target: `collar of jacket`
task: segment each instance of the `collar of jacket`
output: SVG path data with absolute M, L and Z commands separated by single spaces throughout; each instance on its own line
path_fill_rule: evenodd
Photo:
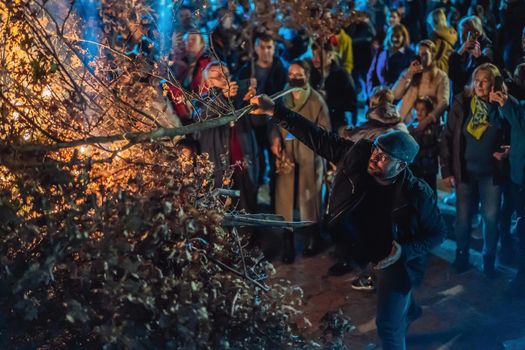
M 399 175 L 395 183 L 395 191 L 394 204 L 392 214 L 408 206 L 410 201 L 409 200 L 407 190 L 409 183 L 415 180 L 415 178 L 407 166 Z
M 298 113 L 303 107 L 306 103 L 311 93 L 311 88 L 309 83 L 306 83 L 306 86 L 304 87 L 304 91 L 301 91 L 300 99 L 296 100 L 298 101 L 294 100 L 293 93 L 288 94 L 283 98 L 285 106 L 286 107 L 293 111 Z M 289 85 L 287 84 L 286 88 L 288 89 Z

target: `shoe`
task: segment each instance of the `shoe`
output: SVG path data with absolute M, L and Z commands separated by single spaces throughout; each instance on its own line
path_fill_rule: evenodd
M 452 265 L 457 274 L 460 274 L 467 271 L 471 269 L 472 267 L 469 262 L 469 254 L 467 249 L 467 251 L 461 250 L 457 250 L 456 252 L 456 256 L 455 260 Z
M 348 262 L 338 262 L 330 267 L 328 271 L 328 275 L 333 276 L 341 276 L 351 272 L 353 269 L 350 263 Z
M 484 255 L 483 258 L 483 271 L 486 277 L 490 279 L 492 279 L 496 278 L 498 274 L 496 269 L 495 268 L 495 256 L 493 255 Z
M 285 230 L 283 238 L 283 247 L 282 262 L 288 264 L 294 263 L 295 257 L 294 231 L 290 230 Z
M 351 284 L 351 288 L 355 290 L 368 291 L 375 291 L 376 287 L 376 283 L 374 277 L 370 275 L 362 275 L 353 280 Z
M 311 234 L 306 243 L 305 247 L 303 251 L 303 256 L 308 257 L 314 256 L 321 252 L 322 248 L 322 239 L 320 235 L 319 229 L 317 226 L 315 229 Z

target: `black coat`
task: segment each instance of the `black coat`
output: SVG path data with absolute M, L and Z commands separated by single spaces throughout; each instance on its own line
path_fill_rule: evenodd
M 461 93 L 466 85 L 470 82 L 471 76 L 476 67 L 484 63 L 492 63 L 492 58 L 483 54 L 477 58 L 474 57 L 466 53 L 462 56 L 456 51 L 451 53 L 449 60 L 449 70 L 448 74 L 451 81 L 453 95 Z M 492 51 L 492 42 L 485 36 L 479 39 L 482 51 Z
M 339 137 L 335 134 L 326 131 L 297 114 L 278 104 L 273 120 L 280 126 L 291 132 L 294 136 L 321 156 L 337 164 L 337 171 L 332 187 L 325 221 L 329 229 L 341 224 L 339 219 L 348 212 L 356 209 L 367 194 L 369 186 L 374 180 L 367 172 L 368 161 L 372 152 L 372 141 L 362 140 L 356 143 Z M 426 264 L 427 253 L 442 242 L 446 234 L 446 227 L 438 209 L 436 198 L 431 188 L 423 181 L 413 176 L 411 172 L 407 167 L 401 174 L 396 186 L 393 210 L 391 214 L 392 226 L 392 236 L 402 247 L 402 261 L 405 265 L 413 284 L 417 285 L 421 281 Z
M 357 95 L 353 80 L 335 59 L 331 65 L 329 74 L 325 79 L 323 88 L 326 93 L 325 99 L 329 110 L 332 129 L 336 132 L 342 126 L 347 126 L 345 116 L 345 112 L 357 113 Z M 321 88 L 321 72 L 312 67 L 310 79 L 311 86 L 318 90 Z
M 193 134 L 193 138 L 198 142 L 200 153 L 209 153 L 209 159 L 215 164 L 214 173 L 215 187 L 222 187 L 222 177 L 225 170 L 231 165 L 229 161 L 229 142 L 232 129 L 229 124 L 218 127 L 202 130 Z M 243 154 L 244 160 L 248 163 L 247 174 L 253 184 L 258 184 L 259 166 L 259 153 L 251 118 L 243 117 L 236 121 L 234 127 L 236 131 Z M 208 98 L 217 100 L 216 104 L 220 106 L 227 106 L 228 102 L 220 90 L 212 89 L 213 91 Z M 206 110 L 205 106 L 196 113 L 208 119 L 213 119 L 219 117 L 215 111 Z M 242 105 L 241 97 L 246 91 L 239 91 L 239 93 L 233 101 L 234 107 L 238 108 Z
M 470 99 L 464 92 L 457 95 L 454 99 L 451 110 L 448 116 L 446 124 L 441 136 L 440 151 L 441 173 L 443 178 L 454 176 L 456 182 L 464 181 L 468 180 L 466 173 L 466 163 L 464 156 L 466 145 L 466 141 L 463 132 L 466 121 L 469 114 Z M 494 183 L 498 184 L 506 181 L 508 174 L 508 169 L 505 161 L 499 161 L 494 158 L 493 165 Z M 508 145 L 510 142 L 510 131 L 507 123 L 503 122 L 501 130 L 498 135 L 498 139 L 494 146 L 493 152 L 501 152 L 500 145 Z
M 287 81 L 287 70 L 279 57 L 274 57 L 273 63 L 269 71 L 268 76 L 266 80 L 265 85 L 261 91 L 266 94 L 270 95 L 280 91 L 284 88 Z M 242 66 L 239 70 L 237 74 L 237 80 L 245 80 L 251 78 L 252 74 L 251 64 L 248 62 Z

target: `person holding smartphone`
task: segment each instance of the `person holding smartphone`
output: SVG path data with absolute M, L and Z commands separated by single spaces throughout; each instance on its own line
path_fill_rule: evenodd
M 508 290 L 510 296 L 525 298 L 525 100 L 518 101 L 507 93 L 506 88 L 501 90 L 495 89 L 489 93 L 489 98 L 491 102 L 497 103 L 501 116 L 505 118 L 511 126 L 510 148 L 506 150 L 509 154 L 511 186 L 511 193 L 513 197 L 513 203 L 516 211 L 517 221 L 516 229 L 519 240 L 518 272 L 515 278 L 510 284 Z
M 492 63 L 494 58 L 492 43 L 489 38 L 485 35 L 481 20 L 475 16 L 469 16 L 463 18 L 458 25 L 458 29 L 460 41 L 460 46 L 458 50 L 451 53 L 449 59 L 449 70 L 448 74 L 452 84 L 452 88 L 454 96 L 462 92 L 464 87 L 469 83 L 469 80 L 475 68 L 484 63 Z
M 436 45 L 430 40 L 424 40 L 418 43 L 418 56 L 410 64 L 407 70 L 401 76 L 393 87 L 394 96 L 396 100 L 401 100 L 398 104 L 399 113 L 403 121 L 408 124 L 413 120 L 412 110 L 417 99 L 423 96 L 428 96 L 436 101 L 434 109 L 429 113 L 430 121 L 434 122 L 438 122 L 449 104 L 449 81 L 445 72 L 437 68 L 435 59 L 436 51 Z
M 494 64 L 486 63 L 476 68 L 472 75 L 472 84 L 455 98 L 443 132 L 440 147 L 441 173 L 444 181 L 448 186 L 456 188 L 456 219 L 455 232 L 457 248 L 453 266 L 458 274 L 470 268 L 469 260 L 470 234 L 472 218 L 481 202 L 481 213 L 484 223 L 483 270 L 489 279 L 496 276 L 495 261 L 498 238 L 498 218 L 500 207 L 501 185 L 506 179 L 506 167 L 503 166 L 501 158 L 502 145 L 508 145 L 508 128 L 505 122 L 499 117 L 497 104 L 491 102 L 489 97 L 501 75 L 499 70 Z

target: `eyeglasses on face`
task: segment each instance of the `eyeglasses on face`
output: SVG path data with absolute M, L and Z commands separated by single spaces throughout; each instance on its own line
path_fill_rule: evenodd
M 391 157 L 380 149 L 378 146 L 374 145 L 372 149 L 371 159 L 377 162 L 381 161 L 382 162 L 388 162 L 393 161 L 393 158 Z

